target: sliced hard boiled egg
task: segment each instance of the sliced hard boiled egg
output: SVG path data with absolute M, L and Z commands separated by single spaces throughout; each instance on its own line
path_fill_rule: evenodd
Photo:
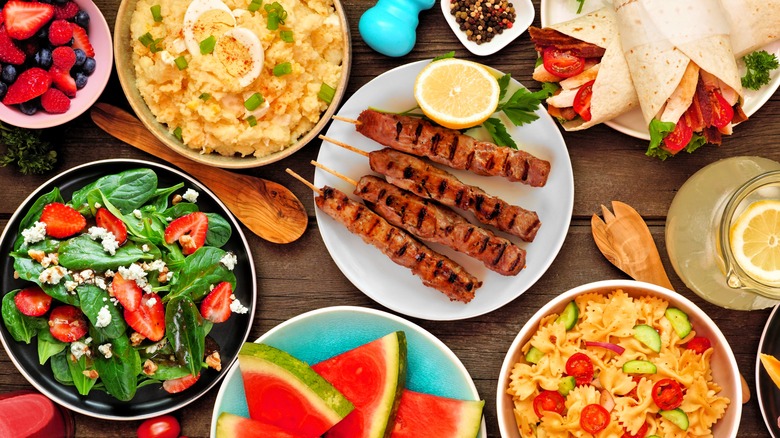
M 192 56 L 200 56 L 200 42 L 213 34 L 217 38 L 229 29 L 236 25 L 236 20 L 230 8 L 220 0 L 193 0 L 188 7 L 185 13 L 182 28 L 184 36 L 184 41 L 188 50 Z
M 245 87 L 252 83 L 260 74 L 264 61 L 264 54 L 262 46 L 258 38 L 253 32 L 246 28 L 238 27 L 227 31 L 218 39 L 215 49 L 215 54 L 225 67 L 227 72 L 238 80 L 241 87 Z

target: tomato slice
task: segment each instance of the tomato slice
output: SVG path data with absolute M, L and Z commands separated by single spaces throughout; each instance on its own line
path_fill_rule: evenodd
M 562 416 L 565 408 L 565 400 L 563 396 L 556 391 L 545 390 L 535 397 L 533 401 L 533 407 L 537 417 L 541 418 L 546 410 L 547 411 L 554 412 Z
M 593 364 L 590 358 L 583 353 L 576 353 L 567 360 L 565 367 L 567 375 L 574 376 L 577 386 L 590 384 L 594 376 L 594 371 Z
M 698 354 L 702 354 L 711 347 L 711 343 L 709 339 L 702 336 L 698 336 L 691 339 L 686 345 L 686 349 L 692 350 Z
M 584 70 L 585 62 L 585 58 L 580 57 L 573 54 L 567 50 L 560 50 L 554 47 L 548 47 L 542 53 L 544 68 L 550 73 L 561 78 L 566 78 L 574 76 L 578 74 Z
M 678 408 L 682 404 L 683 398 L 683 394 L 681 385 L 677 381 L 666 378 L 655 383 L 652 389 L 652 397 L 657 406 L 662 410 L 670 410 Z
M 171 415 L 164 415 L 157 417 L 151 418 L 144 421 L 137 430 L 137 434 L 138 438 L 177 438 L 180 436 L 181 428 L 177 419 Z
M 689 126 L 685 117 L 681 117 L 675 126 L 675 129 L 665 137 L 663 141 L 664 145 L 664 149 L 674 154 L 675 154 L 687 146 L 691 139 L 693 134 L 691 127 Z
M 718 105 L 713 107 L 713 115 L 712 124 L 719 129 L 728 125 L 732 120 L 734 116 L 734 112 L 733 108 L 725 99 L 719 91 L 713 91 L 713 92 L 717 99 Z
M 595 434 L 605 429 L 608 425 L 610 421 L 610 414 L 605 408 L 598 404 L 591 404 L 584 407 L 581 412 L 580 425 L 582 429 L 591 434 Z
M 592 88 L 595 80 L 582 85 L 578 90 L 574 100 L 573 107 L 576 112 L 586 121 L 590 121 L 592 117 L 591 114 L 591 106 Z
M 636 433 L 637 434 L 631 434 L 627 431 L 626 430 L 622 436 L 622 438 L 643 438 L 646 436 L 648 429 L 648 423 L 645 422 L 639 429 Z

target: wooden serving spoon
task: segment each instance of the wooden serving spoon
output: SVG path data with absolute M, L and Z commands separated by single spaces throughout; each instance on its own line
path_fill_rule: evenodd
M 295 241 L 305 232 L 308 222 L 308 216 L 304 207 L 298 198 L 287 188 L 277 183 L 263 179 L 231 172 L 218 168 L 196 163 L 173 151 L 161 142 L 136 118 L 122 109 L 103 103 L 98 103 L 93 106 L 91 113 L 92 120 L 103 130 L 114 137 L 180 168 L 195 177 L 211 190 L 245 226 L 260 237 L 274 243 L 289 243 Z
M 674 290 L 663 266 L 659 253 L 649 229 L 641 215 L 633 207 L 618 201 L 612 201 L 612 212 L 602 204 L 603 221 L 598 215 L 594 214 L 591 221 L 592 233 L 595 243 L 604 256 L 614 265 L 635 280 L 647 282 L 661 286 L 670 290 Z M 744 378 L 740 373 L 743 397 L 742 404 L 750 400 L 750 390 Z

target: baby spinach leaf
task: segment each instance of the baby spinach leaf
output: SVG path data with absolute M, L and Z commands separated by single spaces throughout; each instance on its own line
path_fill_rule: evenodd
M 21 313 L 16 306 L 14 299 L 19 290 L 15 290 L 6 294 L 2 300 L 2 307 L 1 311 L 4 324 L 15 341 L 28 343 L 29 344 L 41 325 L 41 320 L 44 327 L 48 327 L 42 318 L 29 317 Z
M 14 245 L 14 251 L 18 251 L 24 243 L 24 238 L 21 233 L 22 231 L 31 227 L 40 217 L 44 206 L 53 202 L 64 202 L 62 197 L 58 188 L 55 187 L 52 191 L 42 195 L 35 201 L 21 221 L 19 227 L 19 233 Z
M 49 295 L 58 300 L 68 304 L 78 306 L 78 299 L 77 295 L 69 293 L 64 285 L 66 281 L 72 281 L 72 276 L 68 273 L 56 284 L 44 283 L 39 280 L 40 275 L 44 270 L 43 266 L 39 263 L 18 253 L 12 253 L 11 256 L 14 257 L 14 269 L 19 275 L 20 279 L 33 282 L 37 284 Z
M 39 360 L 39 364 L 42 365 L 51 357 L 65 350 L 67 344 L 54 338 L 51 334 L 47 326 L 38 330 L 38 343 L 37 347 Z
M 218 248 L 204 246 L 186 258 L 181 270 L 174 276 L 171 282 L 171 292 L 166 298 L 167 300 L 176 296 L 189 295 L 195 302 L 208 294 L 211 285 L 215 285 L 223 281 L 228 281 L 235 290 L 236 280 L 234 273 L 219 262 L 226 252 Z
M 166 218 L 171 217 L 169 218 L 175 219 L 190 213 L 194 212 L 199 211 L 197 204 L 186 202 L 181 202 L 163 211 L 164 212 L 160 215 Z
M 186 368 L 178 364 L 167 361 L 156 363 L 157 367 L 156 371 L 149 377 L 160 381 L 176 379 L 189 375 L 190 371 Z
M 149 202 L 154 207 L 157 212 L 162 212 L 168 208 L 168 199 L 172 193 L 184 186 L 183 182 L 178 184 L 167 188 L 159 188 L 157 189 Z
M 177 362 L 183 366 L 193 375 L 197 375 L 200 371 L 205 349 L 205 337 L 202 324 L 202 318 L 194 302 L 187 296 L 179 296 L 170 300 L 167 305 L 165 318 L 166 326 L 166 337 L 173 348 Z
M 206 213 L 208 220 L 208 229 L 205 244 L 209 246 L 217 247 L 221 247 L 227 243 L 231 236 L 232 232 L 232 228 L 229 222 L 220 215 L 216 213 Z
M 93 379 L 86 376 L 83 371 L 95 369 L 91 359 L 84 355 L 83 355 L 77 360 L 73 360 L 74 358 L 67 354 L 66 359 L 73 383 L 80 395 L 87 395 L 95 384 L 98 378 Z
M 92 269 L 96 271 L 101 272 L 109 269 L 115 270 L 120 266 L 126 266 L 140 260 L 150 260 L 153 256 L 144 252 L 140 247 L 130 242 L 118 248 L 115 254 L 111 255 L 104 250 L 101 243 L 92 239 L 86 235 L 81 235 L 65 242 L 60 246 L 59 261 L 60 265 L 69 269 L 74 270 Z
M 152 169 L 133 169 L 112 175 L 107 175 L 73 193 L 71 204 L 78 207 L 83 204 L 94 205 L 90 200 L 90 196 L 95 197 L 94 191 L 100 191 L 115 206 L 124 213 L 129 213 L 141 206 L 154 195 L 157 185 L 157 176 Z
M 101 340 L 106 339 L 114 339 L 123 336 L 127 327 L 119 310 L 115 304 L 110 299 L 108 292 L 94 285 L 86 284 L 77 287 L 81 308 L 84 313 L 95 328 L 97 332 L 102 332 Z M 103 307 L 107 307 L 111 317 L 111 321 L 104 327 L 97 327 L 98 314 Z
M 122 401 L 129 401 L 134 397 L 137 387 L 137 377 L 141 372 L 141 364 L 140 357 L 137 351 L 131 347 L 130 343 L 126 335 L 113 339 L 110 345 L 111 351 L 111 357 L 105 358 L 103 354 L 98 351 L 94 356 L 95 367 L 98 372 L 107 392 L 116 398 Z
M 73 379 L 70 373 L 68 362 L 69 351 L 65 350 L 52 356 L 50 363 L 52 371 L 54 377 L 59 383 L 71 386 L 74 384 Z

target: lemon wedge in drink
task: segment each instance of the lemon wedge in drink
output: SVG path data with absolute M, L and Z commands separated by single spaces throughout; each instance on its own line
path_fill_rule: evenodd
M 449 58 L 432 62 L 418 74 L 414 87 L 414 96 L 423 113 L 438 124 L 451 129 L 465 129 L 481 124 L 495 112 L 499 103 L 500 89 L 498 81 L 485 66 L 474 62 L 453 58 Z
M 734 222 L 730 230 L 730 239 L 731 249 L 736 261 L 745 272 L 756 280 L 772 285 L 780 285 L 780 200 L 760 200 L 752 203 L 742 212 Z

